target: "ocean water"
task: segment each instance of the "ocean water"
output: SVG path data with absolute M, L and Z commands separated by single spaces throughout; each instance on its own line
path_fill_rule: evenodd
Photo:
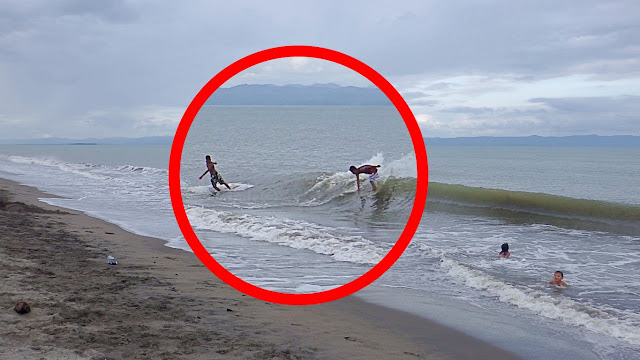
M 432 147 L 427 143 L 430 182 L 428 199 L 421 223 L 408 249 L 385 275 L 357 294 L 367 300 L 425 316 L 522 355 L 525 359 L 637 359 L 640 348 L 640 195 L 637 181 L 640 177 L 640 149 L 626 148 L 468 147 Z M 316 292 L 340 286 L 365 273 L 385 255 L 401 234 L 412 207 L 416 184 L 415 156 L 407 129 L 394 108 L 382 107 L 204 107 L 194 121 L 184 146 L 181 164 L 181 192 L 189 220 L 201 242 L 218 262 L 245 281 L 272 290 L 294 293 Z M 63 197 L 43 200 L 49 203 L 80 210 L 138 233 L 165 239 L 169 246 L 190 250 L 174 218 L 167 186 L 170 146 L 24 146 L 0 146 L 0 175 Z M 381 164 L 379 190 L 373 193 L 364 175 L 361 192 L 356 191 L 355 178 L 348 170 L 349 165 Z M 211 155 L 224 179 L 234 188 L 215 193 L 207 178 L 198 178 L 205 170 L 204 155 Z M 562 289 L 546 284 L 556 270 L 563 271 L 569 287 Z M 497 257 L 502 242 L 510 243 L 511 259 Z

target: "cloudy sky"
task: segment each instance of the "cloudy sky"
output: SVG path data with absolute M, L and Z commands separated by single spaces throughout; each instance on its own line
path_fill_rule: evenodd
M 218 1 L 112 0 L 91 1 L 37 0 L 0 0 L 0 139 L 55 137 L 79 138 L 92 137 L 173 135 L 186 106 L 209 79 L 234 61 L 257 51 L 283 45 L 314 45 L 341 51 L 366 63 L 390 81 L 409 103 L 426 137 L 563 135 L 586 134 L 612 135 L 617 134 L 640 135 L 640 15 L 640 1 L 511 1 L 240 1 L 235 3 Z M 337 83 L 343 85 L 368 85 L 359 74 L 327 61 L 293 58 L 261 64 L 234 77 L 227 85 L 243 83 Z

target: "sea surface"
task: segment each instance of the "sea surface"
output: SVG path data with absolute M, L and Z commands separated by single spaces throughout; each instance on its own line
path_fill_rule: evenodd
M 639 359 L 640 340 L 640 148 L 492 147 L 431 146 L 425 143 L 429 161 L 429 195 L 420 226 L 406 251 L 388 272 L 356 295 L 366 300 L 427 317 L 514 352 L 527 359 Z M 416 161 L 410 136 L 399 114 L 393 107 L 235 107 L 204 106 L 192 124 L 181 158 L 181 191 L 187 216 L 200 241 L 220 264 L 243 280 L 270 290 L 292 293 L 308 293 L 331 289 L 354 280 L 377 264 L 397 241 L 412 208 L 416 185 Z M 42 199 L 48 203 L 74 209 L 120 225 L 129 231 L 166 240 L 168 245 L 190 251 L 175 220 L 169 195 L 168 170 L 170 146 L 50 145 L 0 145 L 0 175 L 62 197 Z M 349 165 L 380 165 L 379 191 L 373 192 L 365 175 L 361 177 L 362 190 L 358 193 Z M 217 192 L 210 186 L 204 160 L 210 154 L 221 175 L 234 188 Z M 556 270 L 564 271 L 567 289 L 547 284 Z M 499 259 L 500 245 L 505 242 L 510 244 L 511 259 Z

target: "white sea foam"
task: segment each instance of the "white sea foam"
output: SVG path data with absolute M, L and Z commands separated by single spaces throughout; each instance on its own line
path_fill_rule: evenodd
M 43 158 L 33 158 L 18 156 L 10 156 L 9 160 L 13 162 L 21 164 L 36 165 L 58 168 L 64 172 L 71 173 L 95 180 L 107 180 L 111 179 L 110 177 L 97 174 L 87 171 L 83 169 L 92 168 L 91 164 L 74 164 Z
M 302 284 L 297 287 L 294 290 L 295 293 L 314 293 L 318 292 L 327 291 L 337 287 L 338 286 L 324 286 L 309 284 Z
M 168 170 L 159 168 L 149 167 L 130 165 L 112 166 L 97 164 L 83 162 L 79 163 L 71 163 L 44 157 L 42 158 L 37 158 L 18 156 L 8 156 L 10 161 L 21 164 L 36 165 L 51 167 L 55 167 L 66 172 L 72 172 L 80 175 L 87 176 L 100 180 L 104 179 L 108 179 L 111 177 L 102 177 L 94 172 L 131 172 L 143 174 L 157 174 L 168 175 Z M 90 173 L 86 171 L 95 171 Z
M 183 183 L 182 184 L 182 192 L 183 194 L 187 193 L 191 194 L 202 195 L 210 194 L 212 189 L 213 188 L 209 185 L 195 186 L 184 186 L 187 184 Z
M 185 186 L 182 188 L 182 192 L 185 193 L 200 195 L 204 195 L 209 194 L 213 191 L 216 191 L 209 185 L 202 185 L 200 186 Z M 219 186 L 220 190 L 226 192 L 243 191 L 254 187 L 255 186 L 250 184 L 234 183 L 229 183 L 232 189 L 228 189 L 224 186 Z
M 147 174 L 158 174 L 168 176 L 168 170 L 166 169 L 162 169 L 150 167 L 146 167 L 130 165 L 124 165 L 122 166 L 116 167 L 116 170 L 133 172 Z
M 236 183 L 229 183 L 231 189 L 226 189 L 226 187 L 221 187 L 221 190 L 224 191 L 242 191 L 247 190 L 254 187 L 255 186 L 250 184 Z
M 508 284 L 479 270 L 472 269 L 459 263 L 454 260 L 443 258 L 441 264 L 443 268 L 447 270 L 449 275 L 463 280 L 466 286 L 496 297 L 502 302 L 517 306 L 548 318 L 561 320 L 566 323 L 575 326 L 582 326 L 596 333 L 608 335 L 635 345 L 640 345 L 640 318 L 635 314 L 627 313 L 624 320 L 592 306 L 582 303 L 578 303 L 564 296 L 553 297 L 540 291 L 520 286 Z
M 239 215 L 223 211 L 218 211 L 197 207 L 186 208 L 186 213 L 192 226 L 197 229 L 215 231 L 235 234 L 255 240 L 264 241 L 297 249 L 306 249 L 320 254 L 329 255 L 335 260 L 363 264 L 376 265 L 386 254 L 391 247 L 380 246 L 360 236 L 352 236 L 338 235 L 338 230 L 308 222 L 271 216 L 265 217 L 246 215 Z

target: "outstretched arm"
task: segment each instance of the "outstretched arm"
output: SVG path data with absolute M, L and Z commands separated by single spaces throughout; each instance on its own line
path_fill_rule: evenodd
M 203 179 L 201 178 L 209 172 L 208 168 L 199 178 L 199 179 Z

